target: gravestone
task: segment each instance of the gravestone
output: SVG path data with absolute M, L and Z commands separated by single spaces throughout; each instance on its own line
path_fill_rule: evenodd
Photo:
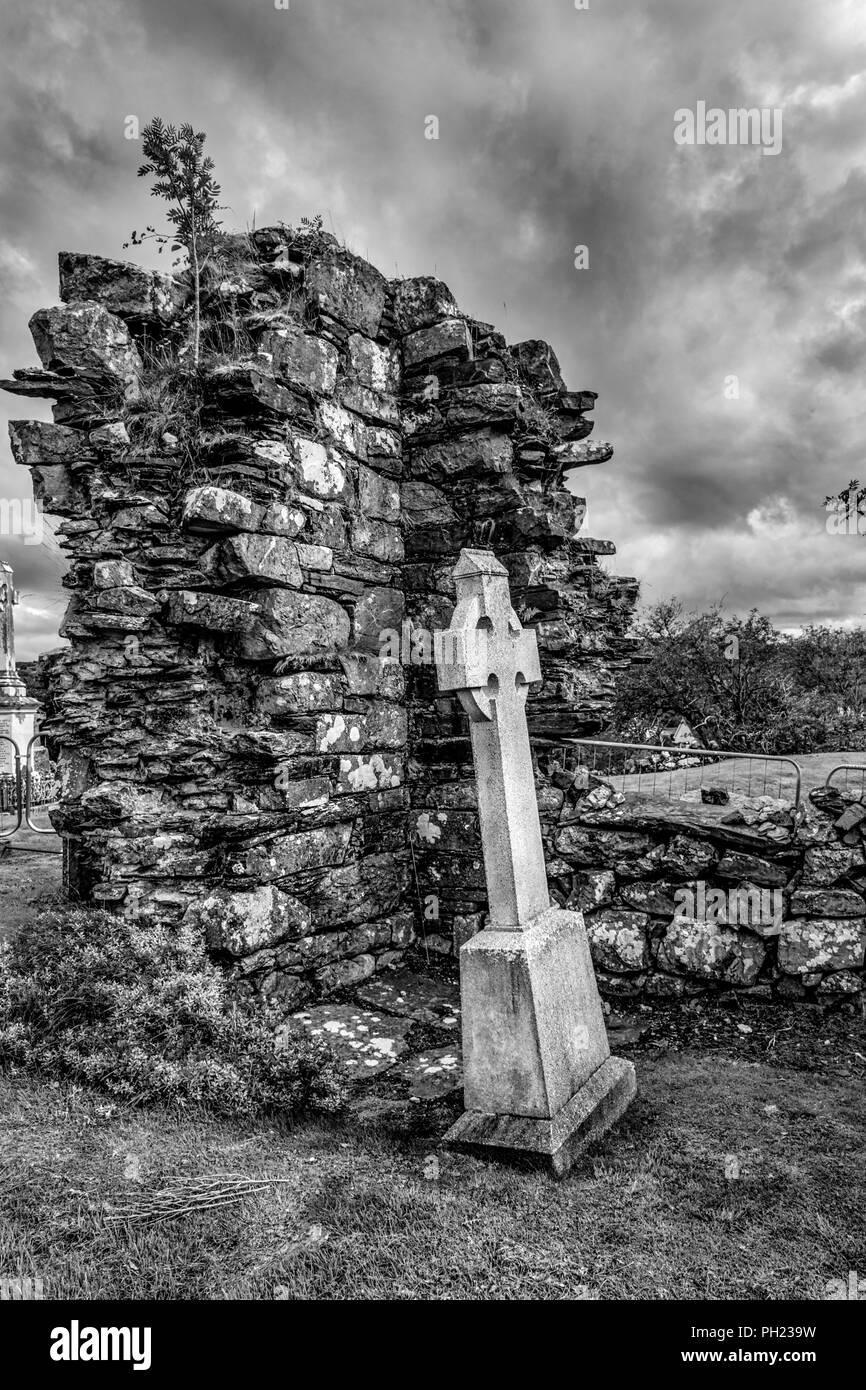
M 488 924 L 460 950 L 465 1112 L 445 1137 L 449 1145 L 499 1156 L 524 1155 L 564 1175 L 583 1148 L 620 1118 L 637 1089 L 632 1063 L 611 1056 L 582 915 L 550 906 L 525 707 L 530 684 L 541 680 L 535 633 L 523 629 L 511 605 L 507 572 L 490 551 L 463 550 L 454 572 L 458 600 L 448 631 L 436 633 L 436 664 L 440 690 L 455 692 L 469 717 L 489 907 Z
M 13 607 L 18 603 L 18 592 L 13 587 L 13 569 L 4 562 L 0 562 L 0 732 L 4 737 L 0 738 L 0 774 L 13 775 L 15 770 L 15 749 L 10 739 L 17 745 L 23 766 L 28 743 L 35 731 L 35 720 L 38 707 L 36 702 L 28 697 L 26 688 L 16 669 L 15 658 Z

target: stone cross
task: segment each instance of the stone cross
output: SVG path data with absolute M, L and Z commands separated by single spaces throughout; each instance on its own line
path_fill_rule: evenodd
M 525 708 L 529 686 L 541 678 L 535 634 L 523 629 L 511 605 L 507 571 L 490 551 L 463 550 L 454 572 L 457 600 L 450 628 L 434 637 L 439 688 L 456 692 L 470 721 L 490 920 L 460 951 L 465 1111 L 444 1138 L 451 1146 L 505 1156 L 516 1154 L 546 1163 L 558 1176 L 566 1172 L 584 1147 L 619 1118 L 636 1092 L 633 1064 L 611 1056 L 582 914 L 550 905 Z
M 470 731 L 477 782 L 479 816 L 488 892 L 490 927 L 517 931 L 550 907 L 525 706 L 529 685 L 542 679 L 535 633 L 523 629 L 511 604 L 507 571 L 491 552 L 464 550 L 453 572 L 457 590 L 457 604 L 449 630 L 435 634 L 435 651 L 439 689 L 455 691 L 470 719 Z
M 18 601 L 18 595 L 12 585 L 13 571 L 6 563 L 0 561 L 0 680 L 16 677 L 14 641 L 14 622 L 13 607 Z

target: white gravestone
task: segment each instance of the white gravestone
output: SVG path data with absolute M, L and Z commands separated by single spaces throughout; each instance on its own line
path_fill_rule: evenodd
M 13 586 L 13 570 L 4 562 L 0 562 L 0 734 L 5 735 L 0 740 L 0 774 L 15 775 L 15 748 L 9 739 L 13 740 L 20 754 L 22 771 L 28 744 L 35 731 L 35 720 L 38 708 L 37 703 L 28 697 L 25 685 L 17 673 L 15 661 L 13 606 L 18 603 L 18 595 Z
M 550 906 L 525 708 L 529 685 L 541 679 L 535 632 L 523 629 L 511 605 L 507 572 L 490 551 L 463 550 L 454 571 L 458 599 L 449 630 L 435 634 L 439 689 L 456 692 L 469 717 L 489 906 L 489 923 L 460 952 L 466 1111 L 445 1137 L 451 1146 L 535 1157 L 561 1176 L 579 1153 L 620 1117 L 637 1090 L 632 1063 L 611 1057 L 582 914 Z

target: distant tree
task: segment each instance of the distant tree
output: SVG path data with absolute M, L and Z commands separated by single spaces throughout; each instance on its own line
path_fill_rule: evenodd
M 804 628 L 801 634 L 785 643 L 784 665 L 793 675 L 797 688 L 813 697 L 817 696 L 837 708 L 841 712 L 866 710 L 866 629 L 835 629 L 825 626 L 811 625 Z
M 745 619 L 725 617 L 719 604 L 705 613 L 689 613 L 676 598 L 650 608 L 637 630 L 643 662 L 633 665 L 619 683 L 611 731 L 642 742 L 645 730 L 665 717 L 684 716 L 709 746 L 755 752 L 795 753 L 832 749 L 860 749 L 866 744 L 866 631 L 808 627 L 795 637 L 783 634 L 754 609 Z
M 705 613 L 688 613 L 676 599 L 660 603 L 648 612 L 636 634 L 641 640 L 644 663 L 634 666 L 619 685 L 616 720 L 634 727 L 637 718 L 651 726 L 670 716 L 683 716 L 709 745 L 744 749 L 755 740 L 755 731 L 772 721 L 784 696 L 771 672 L 773 648 L 778 639 L 770 623 L 754 611 L 744 620 L 724 617 L 719 604 Z
M 150 238 L 158 242 L 160 253 L 169 241 L 173 251 L 185 250 L 188 256 L 194 292 L 193 364 L 199 365 L 201 317 L 201 276 L 214 247 L 220 223 L 215 220 L 214 213 L 221 209 L 218 203 L 220 187 L 215 181 L 213 160 L 204 154 L 205 132 L 195 132 L 188 122 L 176 128 L 155 116 L 142 130 L 142 147 L 146 161 L 138 170 L 138 177 L 154 176 L 151 195 L 163 198 L 170 204 L 167 217 L 175 229 L 173 236 L 163 235 L 149 225 L 142 234 L 133 230 L 129 244 L 137 245 Z

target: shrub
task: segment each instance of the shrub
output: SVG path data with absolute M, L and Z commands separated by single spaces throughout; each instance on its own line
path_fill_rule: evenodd
M 0 958 L 0 1067 L 38 1072 L 92 1086 L 131 1106 L 162 1102 L 181 1107 L 197 1105 L 224 1116 L 247 1117 L 312 1108 L 335 1110 L 343 1098 L 333 1056 L 323 1044 L 292 1033 L 280 1047 L 267 1014 L 233 1000 L 225 973 L 203 957 L 193 929 L 137 925 L 104 912 L 74 909 L 51 911 L 24 928 Z

